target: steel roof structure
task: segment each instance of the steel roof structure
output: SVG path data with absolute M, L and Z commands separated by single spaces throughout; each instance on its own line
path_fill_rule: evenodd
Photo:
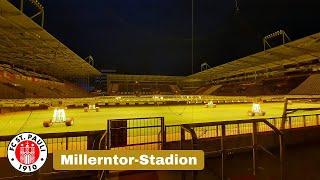
M 55 77 L 64 78 L 78 77 L 95 76 L 101 73 L 93 67 L 54 37 L 31 19 L 21 12 L 16 7 L 6 0 L 0 0 L 0 61 L 9 64 L 19 66 L 33 70 L 37 72 L 44 73 Z
M 142 82 L 177 82 L 181 81 L 186 77 L 182 76 L 170 76 L 152 75 L 135 75 L 117 74 L 107 74 L 107 77 L 108 81 L 122 81 L 131 82 L 135 81 Z
M 285 44 L 254 54 L 244 57 L 222 65 L 214 67 L 204 71 L 190 75 L 187 79 L 215 80 L 242 74 L 259 72 L 260 71 L 267 71 L 273 68 L 279 67 L 290 64 L 297 64 L 301 62 L 312 61 L 310 60 L 319 59 L 320 55 L 320 33 L 317 33 Z

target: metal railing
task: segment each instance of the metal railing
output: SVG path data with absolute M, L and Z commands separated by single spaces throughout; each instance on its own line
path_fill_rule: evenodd
M 156 150 L 165 149 L 165 145 L 166 139 L 165 132 L 164 117 L 149 117 L 147 118 L 134 118 L 118 119 L 114 119 L 108 120 L 107 128 L 106 141 L 107 139 L 106 145 L 106 149 L 119 149 L 130 150 L 145 149 Z
M 164 117 L 158 117 L 158 119 L 148 123 L 142 123 L 142 122 L 134 127 L 129 123 L 127 129 L 127 138 L 128 145 L 127 150 L 131 145 L 131 149 L 143 148 L 142 143 L 145 147 L 149 144 L 155 144 L 153 148 L 156 149 L 163 149 L 162 144 L 181 141 L 181 129 L 180 125 L 164 125 Z M 94 136 L 100 137 L 106 131 L 86 131 L 82 132 L 53 133 L 39 134 L 46 142 L 48 147 L 49 153 L 59 150 L 73 150 L 92 149 L 92 146 L 95 146 L 94 142 Z M 314 114 L 312 115 L 288 116 L 285 122 L 285 129 L 301 128 L 303 127 L 316 126 L 320 125 L 320 114 Z M 234 136 L 252 133 L 252 127 L 246 123 L 246 120 L 237 120 L 235 121 L 223 121 L 226 122 L 235 122 L 226 126 L 226 136 Z M 201 139 L 219 137 L 221 136 L 222 132 L 218 125 L 213 125 L 208 127 L 196 128 L 194 129 L 198 138 Z M 5 157 L 7 152 L 7 145 L 14 136 L 13 134 L 8 136 L 0 136 L 0 157 Z M 276 117 L 274 118 L 268 118 L 264 119 L 280 130 L 282 117 Z M 258 123 L 257 128 L 257 132 L 265 132 L 272 131 L 271 128 L 263 123 Z M 184 138 L 187 140 L 191 140 L 191 135 L 187 134 Z M 98 138 L 95 142 L 97 144 Z M 144 118 L 140 118 L 141 121 Z
M 283 112 L 282 116 L 283 120 L 281 124 L 281 129 L 285 129 L 285 123 L 288 118 L 290 118 L 290 116 L 287 116 L 290 114 L 300 110 L 307 111 L 311 111 L 320 110 L 320 108 L 318 107 L 300 107 L 290 108 L 287 106 L 293 102 L 290 103 L 290 101 L 300 102 L 307 101 L 309 102 L 318 101 L 319 103 L 320 99 L 319 97 L 286 97 L 284 101 L 284 105 Z M 318 120 L 317 118 L 317 120 L 316 124 L 319 124 Z M 304 120 L 303 119 L 305 125 L 305 118 Z M 318 115 L 317 117 L 318 118 Z
M 282 117 L 259 119 L 241 120 L 205 123 L 197 123 L 186 125 L 165 125 L 164 117 L 154 117 L 150 118 L 134 118 L 130 120 L 126 119 L 118 120 L 111 120 L 106 131 L 90 131 L 78 132 L 56 133 L 39 134 L 46 142 L 50 153 L 60 150 L 115 149 L 172 149 L 166 147 L 172 144 L 179 144 L 176 148 L 180 149 L 185 147 L 183 141 L 187 142 L 192 140 L 192 147 L 196 148 L 200 141 L 216 139 L 223 139 L 228 136 L 238 137 L 251 135 L 254 140 L 252 144 L 243 148 L 258 148 L 265 150 L 262 146 L 255 144 L 256 135 L 265 132 L 275 132 L 278 136 L 280 133 L 276 130 L 281 128 Z M 320 113 L 311 115 L 289 116 L 285 119 L 285 129 L 290 129 L 307 127 L 320 125 L 319 120 Z M 8 144 L 14 135 L 9 136 L 0 136 L 0 157 L 6 157 Z M 116 142 L 117 138 L 112 142 L 112 134 L 117 135 L 117 130 L 121 134 L 125 134 L 126 139 L 121 139 L 125 142 Z M 226 153 L 225 148 L 224 150 L 218 149 L 219 150 L 208 151 L 207 154 L 212 154 L 217 153 L 221 155 Z M 219 146 L 224 146 L 222 140 Z M 127 122 L 121 125 L 122 120 Z M 117 123 L 111 125 L 112 121 Z M 278 140 L 282 142 L 282 138 Z
M 220 129 L 221 133 L 219 137 L 220 143 L 220 148 L 217 150 L 210 150 L 205 151 L 205 156 L 219 155 L 221 158 L 221 180 L 225 179 L 225 157 L 228 152 L 234 152 L 238 150 L 242 150 L 246 149 L 248 150 L 252 149 L 252 174 L 256 176 L 256 154 L 258 149 L 265 151 L 269 154 L 271 153 L 265 149 L 262 145 L 258 145 L 257 141 L 258 129 L 258 124 L 263 124 L 269 128 L 278 136 L 279 142 L 279 148 L 280 178 L 284 179 L 284 167 L 283 159 L 284 149 L 283 138 L 283 134 L 278 128 L 273 125 L 268 121 L 264 119 L 255 119 L 251 120 L 232 121 L 216 122 L 202 123 L 188 124 L 184 124 L 180 126 L 181 130 L 180 131 L 181 136 L 180 147 L 179 149 L 184 149 L 183 146 L 184 141 L 186 141 L 185 137 L 187 132 L 190 136 L 192 138 L 188 141 L 191 143 L 191 150 L 198 149 L 203 149 L 199 144 L 200 140 L 197 135 L 197 129 L 205 129 L 209 127 L 216 127 L 216 129 Z M 239 133 L 239 127 L 243 124 L 250 125 L 252 130 L 251 135 L 251 146 L 237 147 L 227 148 L 225 145 L 225 139 L 227 135 L 227 126 L 236 126 Z M 196 172 L 193 172 L 193 177 L 195 180 Z
M 307 127 L 320 125 L 320 114 L 310 114 L 312 115 L 307 115 L 287 116 L 285 119 L 285 129 L 290 129 Z M 233 122 L 226 127 L 226 136 L 233 136 L 247 134 L 252 133 L 253 130 L 249 123 L 244 123 L 251 120 L 235 120 L 231 121 L 221 121 L 226 123 Z M 222 131 L 218 124 L 221 122 L 211 122 L 213 123 L 217 123 L 217 125 L 207 126 L 209 127 L 195 128 L 196 135 L 200 139 L 220 137 L 222 133 Z M 181 129 L 180 125 L 166 125 L 166 143 L 173 142 L 177 142 L 181 141 Z M 273 118 L 250 119 L 253 120 L 264 120 L 268 122 L 276 128 L 280 129 L 283 121 L 283 117 L 272 117 Z M 258 123 L 257 128 L 257 132 L 264 132 L 273 131 L 270 127 L 263 123 Z M 186 135 L 185 137 L 186 141 L 191 139 L 191 135 Z M 201 123 L 194 123 L 197 124 L 203 124 Z

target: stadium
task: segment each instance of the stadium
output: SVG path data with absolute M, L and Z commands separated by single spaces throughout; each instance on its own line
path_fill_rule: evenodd
M 202 71 L 185 76 L 149 75 L 138 75 L 114 73 L 106 73 L 106 91 L 104 95 L 89 92 L 78 85 L 103 75 L 90 62 L 82 58 L 53 36 L 42 27 L 43 21 L 39 24 L 23 13 L 23 7 L 16 6 L 6 0 L 0 0 L 0 131 L 0 179 L 83 179 L 136 178 L 227 179 L 300 179 L 304 176 L 293 172 L 300 170 L 292 164 L 299 163 L 298 151 L 294 148 L 319 143 L 320 89 L 320 65 L 319 61 L 320 51 L 320 32 L 302 38 L 286 42 L 287 35 L 282 29 L 264 37 L 266 48 L 261 51 L 218 66 L 207 68 Z M 52 153 L 61 150 L 99 150 L 97 149 L 126 150 L 164 150 L 199 149 L 205 152 L 207 163 L 204 171 L 172 172 L 128 172 L 106 171 L 57 171 L 52 168 Z M 49 159 L 43 168 L 35 173 L 25 174 L 14 171 L 7 160 L 7 148 L 10 141 L 14 136 L 23 132 L 34 132 L 45 140 L 49 153 Z M 279 36 L 284 39 L 283 44 L 273 47 L 267 42 Z M 38 16 L 44 13 L 43 7 L 37 0 L 30 0 L 31 4 L 39 10 Z M 320 176 L 316 171 L 310 170 L 314 174 L 313 179 Z M 308 168 L 312 169 L 315 162 L 308 162 Z

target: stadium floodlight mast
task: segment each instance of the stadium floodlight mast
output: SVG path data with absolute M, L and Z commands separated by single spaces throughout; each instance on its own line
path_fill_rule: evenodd
M 235 12 L 238 13 L 240 12 L 240 9 L 239 4 L 237 0 L 235 0 Z
M 32 19 L 33 19 L 41 15 L 41 24 L 40 24 L 42 28 L 44 25 L 44 8 L 42 4 L 37 0 L 27 0 L 39 11 L 37 12 L 33 15 L 29 17 Z M 24 4 L 25 0 L 20 0 L 20 10 L 23 14 L 24 10 Z
M 191 0 L 191 74 L 194 74 L 194 45 L 195 47 L 194 42 L 194 1 L 196 0 Z M 235 0 L 235 12 L 238 13 L 240 12 L 240 8 L 238 0 Z
M 92 66 L 94 66 L 94 59 L 92 55 L 90 55 L 84 59 Z
M 201 71 L 203 71 L 211 68 L 211 66 L 206 62 L 205 62 L 201 64 Z
M 280 36 L 282 39 L 282 44 L 284 44 L 290 41 L 291 41 L 291 40 L 284 30 L 279 30 L 264 37 L 263 40 L 264 51 L 268 48 L 272 48 L 272 46 L 270 44 L 270 40 L 272 40 Z
M 89 56 L 85 58 L 86 62 L 92 66 L 93 68 L 94 66 L 94 59 L 92 55 L 89 55 Z M 86 87 L 89 91 L 90 87 L 90 76 L 88 75 L 85 80 L 86 82 Z
M 191 45 L 192 43 L 191 52 L 191 74 L 195 73 L 194 72 L 194 66 L 193 68 L 194 64 L 194 0 L 191 0 L 192 5 L 191 20 L 192 21 L 191 24 L 191 29 L 192 31 L 191 42 L 192 40 Z

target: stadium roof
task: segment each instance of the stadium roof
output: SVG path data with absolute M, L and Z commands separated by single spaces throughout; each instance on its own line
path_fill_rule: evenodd
M 152 75 L 135 75 L 117 74 L 108 74 L 107 76 L 108 80 L 113 81 L 132 81 L 149 82 L 175 82 L 183 80 L 186 77 L 182 76 L 170 76 Z
M 288 43 L 283 45 L 278 46 L 255 54 L 244 57 L 222 65 L 214 67 L 204 71 L 188 76 L 187 79 L 191 79 L 214 80 L 219 79 L 241 74 L 254 72 L 266 70 L 277 67 L 290 64 L 297 64 L 301 62 L 309 61 L 315 59 L 319 59 L 320 55 L 320 32 Z
M 14 6 L 6 0 L 0 0 L 0 61 L 6 63 L 24 67 L 30 69 L 56 77 L 66 78 L 70 77 L 93 76 L 99 75 L 101 73 L 93 67 L 46 31 L 31 19 L 22 13 Z

